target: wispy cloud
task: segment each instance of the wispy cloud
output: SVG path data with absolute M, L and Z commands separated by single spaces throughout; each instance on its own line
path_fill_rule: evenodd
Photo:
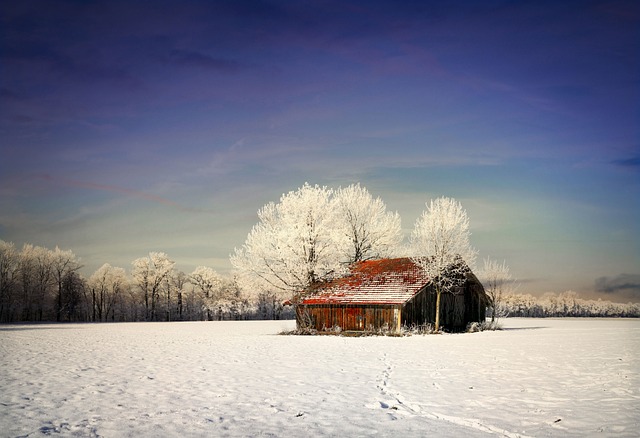
M 64 178 L 60 178 L 54 177 L 48 174 L 42 174 L 37 176 L 37 178 L 46 181 L 54 182 L 74 187 L 80 188 L 118 193 L 129 196 L 144 199 L 153 202 L 162 204 L 176 208 L 181 211 L 190 212 L 206 212 L 204 210 L 186 207 L 180 204 L 165 198 L 152 194 L 136 190 L 123 187 L 95 183 L 87 181 L 82 181 Z
M 19 99 L 19 94 L 13 91 L 6 88 L 0 88 L 0 98 L 8 100 L 11 99 Z
M 612 165 L 613 164 L 617 166 L 632 169 L 639 169 L 640 167 L 640 157 L 631 157 L 633 158 L 621 159 L 612 161 Z
M 213 57 L 196 51 L 180 50 L 174 50 L 170 52 L 169 57 L 170 61 L 180 65 L 203 68 L 225 73 L 235 73 L 247 67 L 246 65 L 237 61 L 230 59 Z
M 600 277 L 595 280 L 595 287 L 597 291 L 607 293 L 615 293 L 624 292 L 631 293 L 635 295 L 640 295 L 640 275 L 636 274 L 620 274 L 613 277 Z

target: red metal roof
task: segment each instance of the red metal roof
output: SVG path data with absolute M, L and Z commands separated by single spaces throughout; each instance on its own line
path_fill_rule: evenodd
M 411 299 L 428 282 L 428 278 L 421 271 L 409 258 L 398 258 L 366 261 L 354 264 L 349 275 L 318 286 L 313 293 L 302 300 L 302 304 L 401 304 Z

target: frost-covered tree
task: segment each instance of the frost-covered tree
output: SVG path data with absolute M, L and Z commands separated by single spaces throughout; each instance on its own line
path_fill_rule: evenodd
M 35 293 L 34 289 L 35 279 L 35 261 L 31 254 L 33 250 L 33 245 L 25 244 L 19 254 L 17 272 L 17 281 L 19 285 L 20 293 L 20 301 L 19 306 L 20 310 L 19 320 L 26 321 L 32 319 L 32 313 L 35 300 Z
M 277 291 L 284 297 L 296 300 L 297 294 L 317 282 L 328 278 L 342 269 L 345 241 L 336 222 L 335 202 L 332 198 L 333 191 L 327 187 L 313 186 L 306 183 L 303 187 L 283 195 L 278 204 L 271 202 L 258 211 L 259 223 L 254 226 L 242 247 L 235 249 L 230 261 L 236 270 L 243 288 L 257 293 L 267 290 Z
M 600 300 L 587 300 L 579 298 L 577 293 L 569 290 L 560 294 L 549 292 L 540 297 L 535 297 L 529 294 L 519 294 L 511 292 L 505 293 L 501 307 L 507 316 L 520 317 L 619 317 L 640 317 L 640 303 L 616 303 Z
M 246 310 L 248 302 L 243 295 L 236 278 L 233 278 L 223 278 L 221 286 L 215 304 L 217 307 L 218 319 L 223 319 L 224 315 L 228 315 L 232 319 L 238 319 L 242 313 Z
M 144 295 L 145 311 L 145 320 L 156 320 L 157 316 L 157 304 L 159 300 L 159 295 L 163 284 L 174 268 L 175 262 L 169 259 L 168 255 L 162 252 L 150 252 L 148 256 L 136 259 L 132 263 L 132 277 Z
M 50 301 L 53 283 L 53 276 L 51 258 L 52 252 L 46 248 L 29 244 L 25 244 L 22 249 L 20 256 L 20 263 L 19 270 L 23 291 L 24 306 L 22 319 L 26 321 L 29 320 L 35 320 L 42 321 L 50 308 Z
M 485 289 L 489 301 L 488 303 L 491 308 L 491 322 L 493 323 L 497 318 L 500 307 L 504 296 L 508 293 L 512 293 L 514 289 L 514 281 L 511 276 L 509 268 L 505 260 L 501 263 L 487 257 L 483 260 L 484 264 L 483 268 L 479 274 L 480 279 Z
M 128 287 L 128 278 L 124 269 L 118 267 L 114 267 L 107 263 L 105 263 L 90 276 L 88 283 L 91 292 L 92 310 L 92 321 L 107 321 L 111 315 L 111 320 L 115 320 L 115 307 L 118 300 L 124 293 Z
M 390 256 L 395 253 L 403 238 L 399 213 L 388 212 L 384 203 L 380 198 L 373 198 L 366 188 L 360 186 L 360 184 L 355 184 L 338 190 L 335 195 L 337 212 L 336 226 L 340 227 L 347 242 L 346 247 L 345 261 L 350 263 Z
M 56 246 L 55 250 L 50 252 L 50 260 L 52 273 L 57 287 L 56 310 L 56 320 L 60 322 L 64 308 L 63 303 L 63 281 L 70 273 L 78 271 L 81 267 L 79 260 L 71 250 L 62 250 Z
M 436 290 L 435 331 L 439 331 L 441 292 L 446 291 L 453 292 L 454 287 L 458 286 L 464 279 L 468 271 L 475 261 L 476 252 L 470 244 L 469 218 L 459 202 L 452 198 L 441 197 L 426 204 L 427 208 L 417 220 L 411 238 L 412 260 L 430 279 Z
M 62 320 L 71 321 L 88 321 L 88 313 L 86 310 L 85 300 L 87 287 L 87 281 L 76 271 L 68 271 L 64 276 L 62 282 L 62 289 L 63 301 L 62 305 L 63 311 L 60 316 Z
M 182 316 L 182 294 L 184 289 L 184 285 L 188 282 L 188 277 L 184 272 L 180 271 L 171 270 L 169 274 L 166 276 L 164 284 L 165 300 L 165 320 L 170 321 L 175 318 L 177 312 L 180 320 Z M 177 306 L 175 309 L 172 300 L 174 291 L 178 301 Z
M 13 320 L 14 316 L 17 298 L 17 280 L 19 264 L 19 254 L 12 242 L 6 242 L 0 239 L 0 322 L 9 322 Z
M 212 316 L 216 305 L 216 302 L 219 297 L 220 291 L 223 285 L 223 279 L 216 271 L 211 268 L 202 266 L 198 266 L 190 275 L 190 281 L 199 291 L 201 295 L 202 306 L 206 313 L 208 321 L 212 320 Z
M 171 277 L 170 282 L 172 288 L 176 291 L 177 299 L 177 305 L 176 310 L 178 319 L 183 320 L 183 315 L 184 303 L 183 298 L 186 284 L 189 282 L 189 277 L 182 271 L 175 271 Z M 168 299 L 168 307 L 170 303 L 170 299 Z

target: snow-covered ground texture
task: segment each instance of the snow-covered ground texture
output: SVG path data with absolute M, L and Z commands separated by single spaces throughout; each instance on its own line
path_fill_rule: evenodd
M 335 437 L 339 436 L 412 437 L 436 436 L 461 437 L 504 436 L 509 437 L 638 436 L 640 429 L 640 320 L 606 319 L 505 319 L 504 331 L 403 337 L 277 336 L 277 332 L 294 327 L 293 321 L 31 325 L 0 326 L 0 436 L 124 436 Z

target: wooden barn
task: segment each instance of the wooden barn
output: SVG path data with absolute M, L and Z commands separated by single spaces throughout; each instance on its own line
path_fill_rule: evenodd
M 298 324 L 304 324 L 321 331 L 339 327 L 343 330 L 354 331 L 365 331 L 383 329 L 399 332 L 402 326 L 410 327 L 435 322 L 435 312 L 436 294 L 435 289 L 417 266 L 408 258 L 395 258 L 360 262 L 353 265 L 348 275 L 316 286 L 301 299 L 296 307 Z M 463 331 L 469 322 L 484 321 L 487 301 L 484 288 L 473 273 L 469 271 L 466 275 L 463 285 L 450 292 L 442 292 L 441 297 L 440 325 L 447 331 Z

